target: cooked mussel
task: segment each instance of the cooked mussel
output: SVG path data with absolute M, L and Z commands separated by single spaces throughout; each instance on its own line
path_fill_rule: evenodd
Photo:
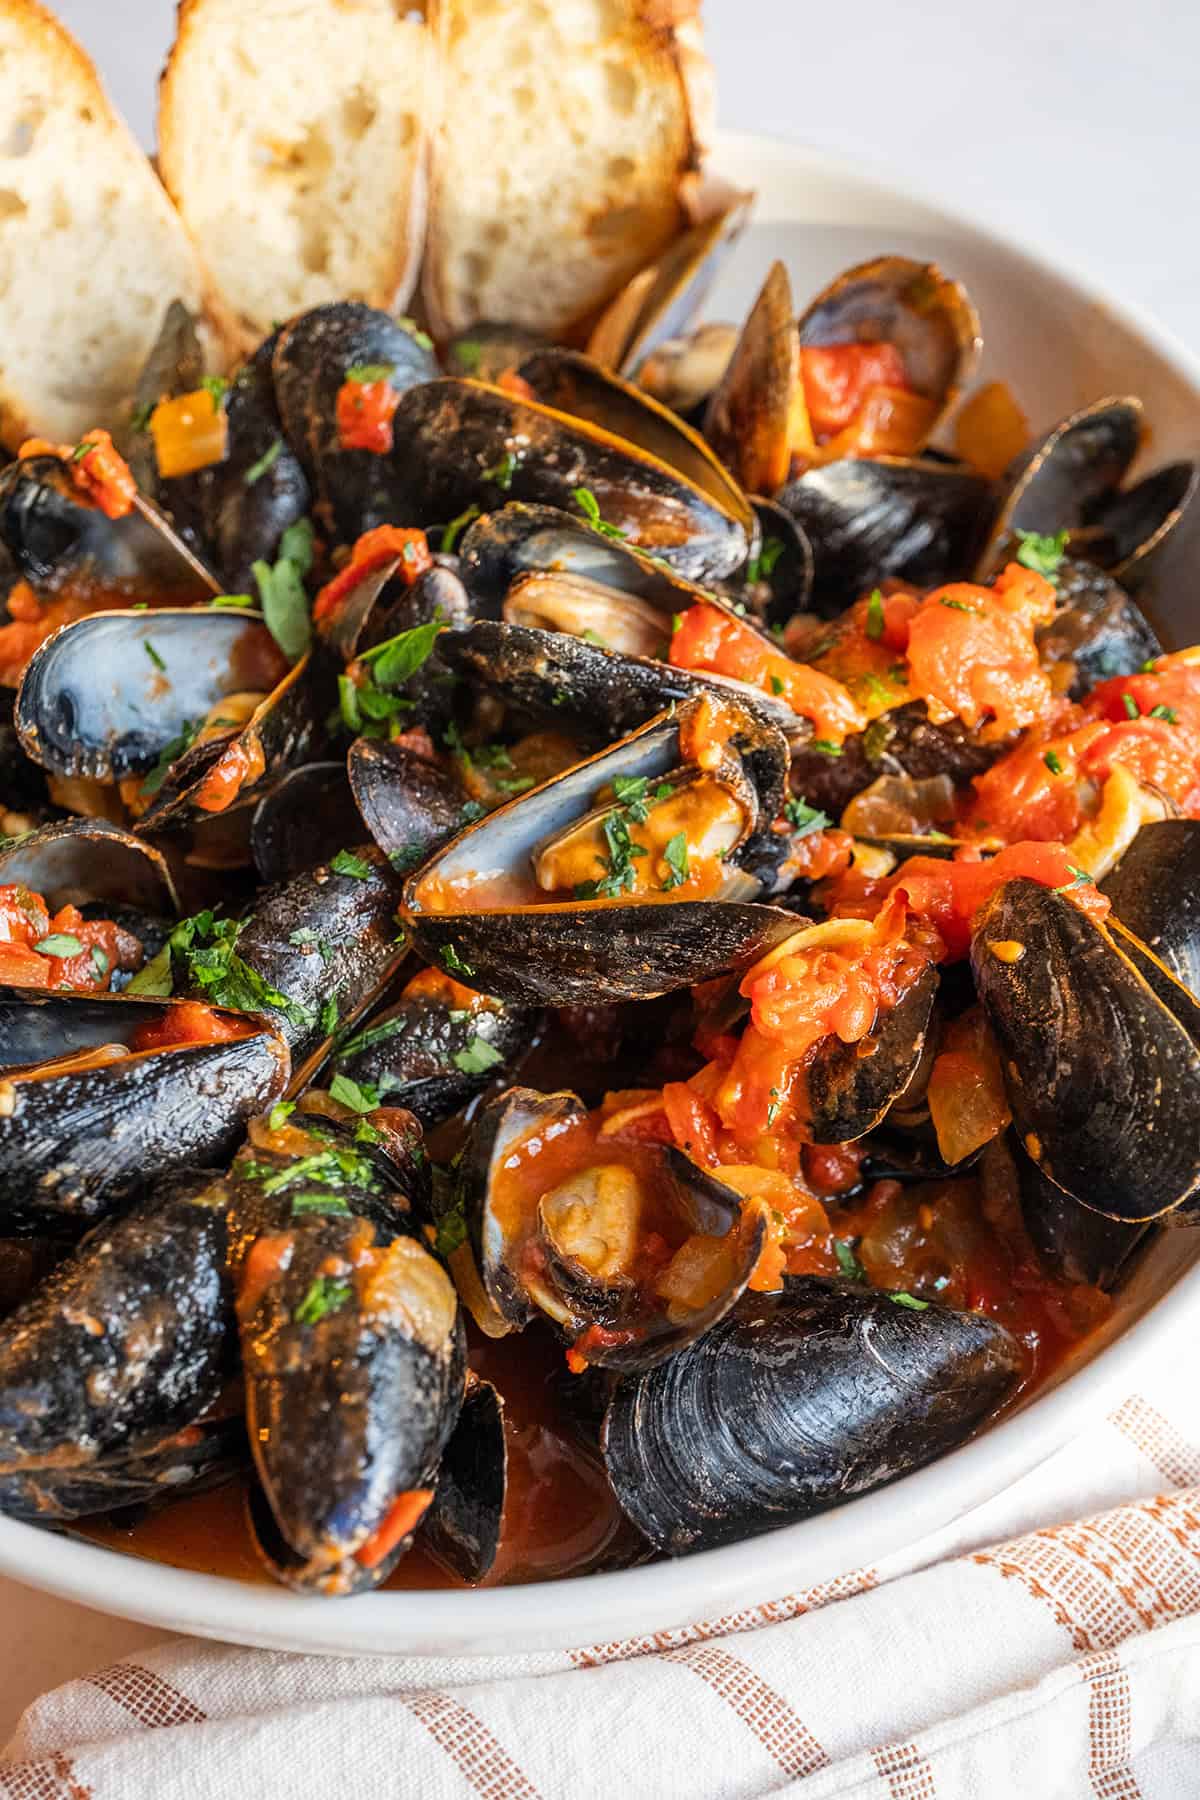
M 384 739 L 357 738 L 351 746 L 348 758 L 349 781 L 357 807 L 377 845 L 397 872 L 405 874 L 422 865 L 435 849 L 448 842 L 464 825 L 468 798 L 460 783 L 436 763 L 407 746 Z
M 748 492 L 772 497 L 787 483 L 793 451 L 797 406 L 802 407 L 800 352 L 790 282 L 783 262 L 774 262 L 723 375 L 709 399 L 705 417 L 705 435 Z
M 148 1509 L 203 1492 L 236 1476 L 249 1461 L 245 1430 L 241 1416 L 232 1415 L 197 1421 L 166 1437 L 161 1444 L 136 1455 L 112 1457 L 90 1462 L 80 1468 L 41 1466 L 0 1476 L 0 1513 L 40 1525 L 54 1525 L 131 1508 Z
M 1005 882 L 979 911 L 974 922 L 971 962 L 978 991 L 1001 1049 L 1005 1082 L 1016 1128 L 1024 1149 L 1045 1175 L 1083 1204 L 1127 1223 L 1166 1215 L 1189 1201 L 1200 1182 L 1200 1049 L 1186 1026 L 1157 996 L 1113 934 L 1084 915 L 1069 899 L 1031 880 Z
M 831 757 L 803 742 L 794 747 L 791 770 L 792 789 L 833 818 L 840 818 L 855 798 L 885 775 L 922 781 L 948 776 L 960 787 L 992 765 L 1004 745 L 982 741 L 981 733 L 953 720 L 944 725 L 932 723 L 923 702 L 913 702 L 882 714 L 863 732 L 847 737 L 839 757 Z
M 1110 1218 L 1085 1206 L 1042 1173 L 1011 1132 L 987 1145 L 983 1153 L 982 1172 L 985 1191 L 993 1205 L 998 1192 L 1015 1197 L 1025 1229 L 1042 1265 L 1060 1280 L 1111 1290 L 1125 1272 L 1134 1251 L 1148 1240 L 1152 1228 Z
M 922 1059 L 939 983 L 937 970 L 927 966 L 863 1041 L 848 1045 L 834 1035 L 819 1046 L 804 1073 L 812 1142 L 831 1144 L 857 1140 L 873 1129 L 905 1092 Z
M 241 1268 L 238 1300 L 249 1432 L 258 1477 L 249 1498 L 249 1516 L 258 1547 L 277 1578 L 300 1590 L 344 1595 L 377 1585 L 403 1553 L 432 1500 L 438 1460 L 459 1414 L 464 1381 L 464 1352 L 455 1291 L 444 1269 L 413 1232 L 412 1200 L 394 1187 L 386 1158 L 357 1143 L 353 1132 L 325 1124 L 315 1134 L 307 1118 L 304 1127 L 262 1137 L 232 1174 L 290 1201 L 290 1218 L 251 1242 Z M 323 1159 L 338 1172 L 335 1183 L 323 1182 L 316 1165 Z M 288 1147 L 274 1150 L 270 1141 L 286 1135 Z
M 263 882 L 285 881 L 310 869 L 316 861 L 326 861 L 344 846 L 348 833 L 353 834 L 354 798 L 343 762 L 324 761 L 307 763 L 290 771 L 259 801 L 251 821 L 250 846 L 256 872 Z
M 547 345 L 547 340 L 537 333 L 518 326 L 482 320 L 450 339 L 445 346 L 442 360 L 445 372 L 451 375 L 475 378 L 495 384 L 507 372 L 516 370 L 525 357 Z
M 0 1477 L 49 1469 L 81 1475 L 95 1465 L 158 1451 L 164 1439 L 198 1422 L 217 1400 L 229 1370 L 230 1296 L 225 1268 L 228 1234 L 225 1195 L 220 1179 L 187 1171 L 173 1175 L 130 1211 L 94 1231 L 0 1327 Z
M 203 526 L 209 555 L 228 593 L 259 593 L 257 562 L 275 563 L 285 533 L 307 516 L 312 495 L 300 458 L 285 438 L 275 395 L 273 361 L 279 334 L 272 334 L 237 371 L 224 400 L 228 433 L 226 457 L 206 473 L 201 502 Z
M 249 1118 L 266 1109 L 283 1093 L 290 1069 L 284 1041 L 266 1025 L 229 1012 L 214 1015 L 223 1038 L 194 1042 L 194 1009 L 169 1001 L 5 990 L 0 1009 L 0 1229 L 77 1235 L 88 1223 L 105 1216 L 160 1175 L 220 1161 L 233 1150 Z
M 449 1116 L 504 1072 L 504 1067 L 529 1048 L 538 1015 L 504 1006 L 497 1000 L 463 989 L 441 970 L 423 970 L 411 979 L 394 1005 L 371 1017 L 352 1036 L 339 1042 L 333 1065 L 337 1072 L 375 1091 L 383 1102 L 409 1110 L 427 1129 Z
M 316 493 L 316 515 L 341 543 L 350 543 L 376 525 L 398 522 L 395 471 L 390 457 L 344 444 L 338 418 L 338 397 L 346 383 L 382 381 L 397 395 L 438 376 L 438 367 L 427 340 L 415 327 L 358 301 L 338 301 L 314 308 L 286 324 L 278 334 L 272 358 L 274 388 L 285 439 L 298 456 Z M 396 417 L 395 430 L 403 452 L 404 430 Z
M 754 1297 L 677 1355 L 648 1373 L 622 1379 L 607 1410 L 602 1439 L 608 1475 L 624 1512 L 657 1550 L 676 1555 L 745 1539 L 864 1494 L 932 1461 L 968 1436 L 1013 1387 L 1023 1364 L 1021 1349 L 1002 1327 L 985 1317 L 928 1304 L 919 1310 L 897 1304 L 889 1294 L 809 1277 L 789 1280 L 777 1301 Z
M 17 884 L 43 896 L 54 910 L 66 904 L 81 906 L 103 901 L 120 911 L 137 910 L 160 922 L 178 912 L 178 901 L 170 871 L 160 853 L 138 837 L 102 819 L 72 819 L 50 824 L 0 846 L 0 885 Z
M 1115 675 L 1134 673 L 1162 653 L 1162 646 L 1145 615 L 1112 575 L 1080 560 L 1068 559 L 1057 569 L 1058 610 L 1052 622 L 1038 633 L 1038 650 L 1042 665 L 1069 664 L 1071 678 L 1066 690 L 1071 698 L 1079 699 L 1098 682 Z
M 434 1498 L 421 1526 L 420 1545 L 465 1581 L 480 1583 L 492 1568 L 501 1540 L 507 1484 L 507 1449 L 503 1399 L 492 1383 L 470 1375 L 458 1420 L 442 1454 Z
M 1115 869 L 1103 882 L 1102 890 L 1112 903 L 1114 917 L 1164 966 L 1168 974 L 1194 995 L 1200 994 L 1200 820 L 1172 819 L 1143 826 Z M 1136 965 L 1154 986 L 1151 967 L 1143 957 Z M 1122 948 L 1136 957 L 1136 951 L 1122 938 Z
M 513 1004 L 569 1004 L 647 998 L 704 980 L 750 961 L 791 924 L 784 914 L 750 903 L 772 879 L 784 846 L 771 827 L 781 808 L 786 745 L 776 729 L 732 699 L 690 701 L 469 827 L 436 854 L 405 886 L 404 913 L 421 953 L 472 985 Z M 704 736 L 712 720 L 719 720 L 716 739 Z
M 550 1319 L 586 1362 L 615 1369 L 647 1369 L 706 1331 L 732 1307 L 746 1287 L 765 1241 L 765 1214 L 672 1147 L 652 1146 L 631 1157 L 591 1136 L 586 1112 L 576 1095 L 515 1087 L 497 1097 L 479 1114 L 457 1168 L 451 1217 L 461 1221 L 467 1240 L 452 1252 L 451 1265 L 465 1302 L 489 1336 L 520 1329 L 539 1313 Z M 663 1251 L 657 1262 L 646 1260 L 650 1240 Z M 530 1158 L 557 1143 L 545 1165 Z M 579 1153 L 564 1156 L 574 1142 Z
M 749 543 L 745 504 L 719 503 L 675 468 L 598 426 L 479 382 L 444 379 L 408 391 L 396 414 L 396 450 L 382 461 L 392 478 L 391 518 L 423 527 L 453 519 L 475 504 L 485 511 L 509 498 L 568 509 L 578 491 L 586 491 L 602 522 L 683 574 L 701 580 L 729 574 L 744 561 Z

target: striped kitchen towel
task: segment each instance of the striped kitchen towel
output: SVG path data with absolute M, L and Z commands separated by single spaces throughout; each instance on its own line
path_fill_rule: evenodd
M 1200 1795 L 1200 1442 L 1186 1336 L 1169 1372 L 1001 1496 L 902 1556 L 694 1627 L 552 1653 L 481 1659 L 303 1657 L 179 1639 L 55 1690 L 29 1708 L 0 1766 L 0 1800 L 409 1800 L 754 1800 L 765 1795 L 848 1800 L 1185 1800 Z

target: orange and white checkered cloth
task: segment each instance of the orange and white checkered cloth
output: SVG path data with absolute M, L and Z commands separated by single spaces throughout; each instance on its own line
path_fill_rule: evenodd
M 1197 1418 L 1187 1336 L 1168 1373 L 1021 1482 L 913 1551 L 702 1626 L 564 1652 L 485 1659 L 309 1658 L 178 1639 L 55 1690 L 29 1708 L 0 1766 L 0 1800 L 566 1800 L 754 1800 L 763 1795 L 848 1800 L 1183 1800 L 1200 1795 L 1200 1446 L 1188 1435 Z

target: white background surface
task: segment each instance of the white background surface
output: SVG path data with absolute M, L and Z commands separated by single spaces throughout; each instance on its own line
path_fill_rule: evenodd
M 943 0 L 862 0 L 850 7 L 800 5 L 800 0 L 707 0 L 708 43 L 720 76 L 722 124 L 781 135 L 866 157 L 894 177 L 943 196 L 947 204 L 1075 262 L 1120 294 L 1147 305 L 1192 345 L 1200 343 L 1200 241 L 1196 229 L 1196 185 L 1200 167 L 1200 10 L 1181 0 L 1014 0 L 985 10 Z M 25 1702 L 46 1686 L 119 1655 L 151 1636 L 144 1627 L 106 1619 L 0 1580 L 0 1744 Z M 174 0 L 57 0 L 56 10 L 96 60 L 114 97 L 148 145 L 152 141 L 155 82 L 172 30 Z

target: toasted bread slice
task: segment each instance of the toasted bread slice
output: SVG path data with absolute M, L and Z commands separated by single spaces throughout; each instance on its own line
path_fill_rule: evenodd
M 202 303 L 203 277 L 186 234 L 144 154 L 106 96 L 91 63 L 71 36 L 34 0 L 0 0 L 0 439 L 11 450 L 32 433 L 68 442 L 93 425 L 112 423 L 157 335 L 166 306 L 177 297 L 195 311 Z
M 670 0 L 439 0 L 438 34 L 443 66 L 444 111 L 434 144 L 430 220 L 422 290 L 432 329 L 443 337 L 482 319 L 517 324 L 552 336 L 571 335 L 673 237 L 683 221 L 679 184 L 699 150 L 698 96 L 707 99 L 695 22 Z
M 404 306 L 415 282 L 425 217 L 427 127 L 436 116 L 436 66 L 430 34 L 420 15 L 399 0 L 182 0 L 175 43 L 162 79 L 159 116 L 160 169 L 225 308 L 236 320 L 241 349 L 260 341 L 277 321 L 325 301 L 350 298 L 387 308 Z

